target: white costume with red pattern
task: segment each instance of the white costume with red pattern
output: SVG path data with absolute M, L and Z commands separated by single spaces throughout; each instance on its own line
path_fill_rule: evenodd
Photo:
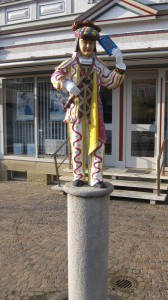
M 78 96 L 75 97 L 66 113 L 65 122 L 69 123 L 71 143 L 74 180 L 79 179 L 85 182 L 85 176 L 86 146 L 88 143 L 88 183 L 92 186 L 96 183 L 102 181 L 102 175 L 104 151 L 104 145 L 106 140 L 102 109 L 102 105 L 99 93 L 101 86 L 111 89 L 117 88 L 123 81 L 125 76 L 123 71 L 116 68 L 112 71 L 107 68 L 102 61 L 98 59 L 95 53 L 92 58 L 92 67 L 87 78 L 80 88 L 81 92 Z M 85 68 L 90 68 L 86 65 L 81 67 L 79 54 L 75 52 L 71 59 L 67 60 L 57 67 L 51 78 L 52 83 L 55 88 L 59 90 L 63 89 L 65 80 L 69 80 L 78 85 L 81 80 Z

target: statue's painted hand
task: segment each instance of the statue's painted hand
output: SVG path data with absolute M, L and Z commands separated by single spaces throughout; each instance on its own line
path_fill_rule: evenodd
M 75 96 L 78 96 L 80 92 L 80 89 L 75 85 L 71 88 L 70 93 L 71 94 Z
M 65 89 L 71 94 L 75 96 L 79 95 L 80 91 L 80 90 L 76 85 L 75 83 L 69 80 L 65 80 L 63 83 L 63 88 Z
M 115 48 L 112 50 L 112 54 L 115 56 L 116 60 L 116 67 L 120 69 L 125 70 L 126 68 L 126 66 L 123 61 L 123 57 L 122 53 L 119 48 Z

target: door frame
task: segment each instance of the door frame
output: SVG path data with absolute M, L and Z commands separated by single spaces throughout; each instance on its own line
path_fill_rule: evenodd
M 127 76 L 127 91 L 126 96 L 127 94 L 126 101 L 127 105 L 126 110 L 126 141 L 125 162 L 126 167 L 135 168 L 150 168 L 155 169 L 156 167 L 157 154 L 158 136 L 158 131 L 159 133 L 157 114 L 158 116 L 158 98 L 159 94 L 158 83 L 158 72 L 152 73 L 152 69 L 150 72 L 143 73 L 143 74 L 133 73 Z M 157 131 L 155 134 L 155 136 L 154 157 L 143 157 L 131 156 L 131 132 L 133 127 L 137 128 L 136 131 L 149 131 L 150 124 L 135 124 L 135 125 L 131 123 L 132 101 L 132 80 L 136 78 L 136 79 L 155 78 L 156 78 L 156 104 L 155 119 L 155 123 L 157 127 Z

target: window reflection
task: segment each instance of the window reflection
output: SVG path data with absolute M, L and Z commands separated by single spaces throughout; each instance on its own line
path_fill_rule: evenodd
M 111 155 L 112 153 L 112 131 L 110 130 L 106 130 L 106 136 L 107 138 L 105 146 L 105 154 L 107 155 Z
M 131 156 L 146 157 L 154 157 L 154 145 L 155 133 L 146 131 L 132 131 L 131 134 Z
M 63 107 L 67 101 L 68 95 L 60 91 L 56 91 L 56 90 L 52 88 L 50 77 L 44 77 L 42 78 L 38 78 L 38 109 L 39 115 L 38 119 L 39 137 L 38 141 L 39 149 L 39 157 L 43 157 L 45 156 L 52 155 L 55 151 L 67 138 L 67 126 L 63 121 L 65 114 Z M 67 151 L 67 145 L 66 145 L 57 153 L 62 156 L 66 155 Z
M 5 133 L 4 137 L 5 143 L 5 154 L 9 155 L 28 156 L 34 156 L 37 154 L 43 157 L 52 155 L 67 137 L 67 126 L 63 122 L 65 114 L 63 107 L 68 98 L 67 94 L 52 89 L 51 81 L 49 76 L 48 76 L 37 79 L 37 99 L 35 96 L 35 83 L 34 78 L 26 78 L 4 79 L 4 97 L 5 101 L 4 106 L 4 121 Z M 65 155 L 67 151 L 66 145 L 57 153 L 60 155 Z M 35 135 L 35 114 L 37 117 L 37 131 Z M 38 153 L 36 153 L 36 149 L 35 144 L 38 144 Z M 35 101 L 37 101 L 36 112 L 35 109 Z M 38 141 L 34 139 L 38 135 Z
M 151 124 L 155 122 L 155 118 L 156 100 L 156 79 L 136 79 L 132 81 L 132 124 Z
M 107 124 L 112 123 L 112 90 L 108 90 L 107 88 L 101 87 L 100 94 L 101 102 L 102 100 L 103 110 L 104 122 Z
M 6 132 L 5 139 L 5 154 L 23 155 L 34 156 L 35 154 L 34 126 L 35 109 L 34 84 L 34 78 L 25 78 L 23 79 L 10 79 L 4 80 L 4 86 L 6 91 L 5 96 L 6 101 L 4 106 L 5 114 L 5 128 Z

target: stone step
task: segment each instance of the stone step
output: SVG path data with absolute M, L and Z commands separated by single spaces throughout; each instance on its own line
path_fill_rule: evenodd
M 136 181 L 120 180 L 116 179 L 118 180 L 111 180 L 110 182 L 115 186 L 119 186 L 126 187 L 143 189 L 146 188 L 144 189 L 149 189 L 156 190 L 157 188 L 157 187 L 156 183 L 152 182 Z M 160 190 L 165 190 L 165 192 L 168 188 L 168 184 L 164 183 L 161 183 L 160 188 Z
M 138 170 L 133 170 L 125 168 L 121 169 L 122 168 L 106 168 L 103 172 L 103 177 L 106 178 L 119 177 L 132 178 L 139 179 L 137 178 L 147 179 L 151 179 L 156 180 L 157 176 L 157 172 L 154 170 L 142 170 L 136 169 Z M 67 174 L 68 174 L 73 172 L 72 169 L 66 168 L 62 170 Z M 161 175 L 160 178 L 168 181 L 168 175 L 166 174 L 165 176 Z M 88 170 L 86 170 L 86 174 L 88 174 Z
M 104 181 L 112 182 L 111 183 L 115 186 L 130 187 L 136 188 L 143 189 L 143 188 L 156 190 L 157 188 L 157 187 L 156 183 L 151 182 L 137 181 L 119 180 L 120 179 L 114 180 L 116 179 L 111 180 L 105 179 Z M 60 181 L 67 182 L 69 182 L 73 180 L 73 175 L 71 174 L 66 175 L 68 176 L 60 176 Z M 161 183 L 160 188 L 160 190 L 162 190 L 166 191 L 168 188 L 168 184 L 164 183 Z M 86 176 L 86 180 L 87 182 L 87 178 Z
M 159 196 L 155 195 L 157 194 L 146 192 L 129 191 L 127 190 L 117 190 L 113 189 L 115 190 L 110 194 L 110 198 L 113 199 L 114 197 L 125 198 L 129 198 L 131 200 L 135 199 L 144 200 L 149 200 L 151 204 L 155 204 L 157 200 L 158 201 L 165 201 L 165 200 L 167 196 L 166 194 L 162 194 Z
M 71 168 L 67 168 L 69 167 L 63 169 L 64 174 L 65 173 L 73 173 L 73 169 Z
M 114 171 L 115 172 L 111 172 L 111 175 L 114 179 L 114 177 L 118 177 L 123 178 L 121 177 L 128 178 L 143 179 L 147 179 L 151 180 L 149 179 L 156 180 L 157 178 L 157 176 L 156 172 L 152 172 L 148 174 L 146 173 L 134 173 L 124 172 L 126 171 L 122 172 Z M 160 178 L 160 179 L 167 180 L 168 182 L 168 178 L 167 174 L 166 176 L 161 175 Z M 110 172 L 105 171 L 104 174 L 104 176 L 109 176 Z
M 68 174 L 66 177 L 66 175 L 64 176 L 60 176 L 60 180 L 65 182 L 69 182 L 73 180 L 73 178 L 72 174 Z

